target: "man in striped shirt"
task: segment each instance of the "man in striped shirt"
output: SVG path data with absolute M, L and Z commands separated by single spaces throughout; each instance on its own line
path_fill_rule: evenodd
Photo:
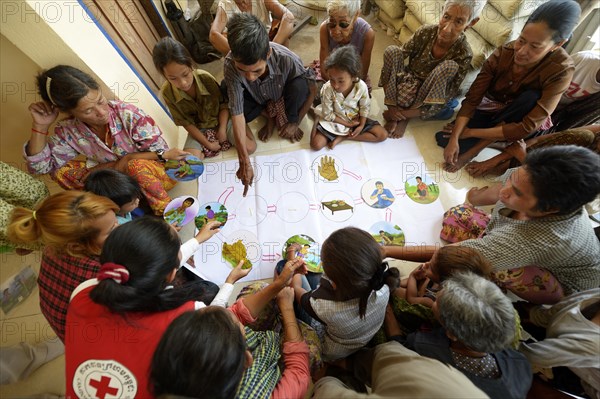
M 224 74 L 233 128 L 240 164 L 237 174 L 244 185 L 244 197 L 253 181 L 254 173 L 248 156 L 256 149 L 253 134 L 245 124 L 262 114 L 267 116 L 267 124 L 258 133 L 260 139 L 267 142 L 277 124 L 280 136 L 293 142 L 301 140 L 303 133 L 298 126 L 309 109 L 316 92 L 316 85 L 311 70 L 304 67 L 299 57 L 284 46 L 269 42 L 268 35 L 260 21 L 253 15 L 246 13 L 240 13 L 231 17 L 227 25 L 229 43 L 231 50 L 225 59 Z

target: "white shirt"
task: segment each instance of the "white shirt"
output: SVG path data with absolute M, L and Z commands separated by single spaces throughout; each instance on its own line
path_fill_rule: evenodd
M 322 112 L 323 118 L 327 121 L 333 121 L 337 116 L 349 122 L 359 116 L 368 117 L 370 110 L 370 99 L 367 86 L 364 81 L 360 80 L 354 84 L 354 86 L 348 96 L 344 97 L 342 93 L 336 92 L 331 86 L 329 81 L 324 84 L 321 90 L 322 108 Z
M 569 88 L 563 94 L 559 103 L 559 107 L 563 107 L 575 101 L 600 91 L 600 83 L 596 79 L 597 74 L 600 69 L 600 53 L 597 51 L 581 51 L 571 56 L 575 65 L 575 70 Z

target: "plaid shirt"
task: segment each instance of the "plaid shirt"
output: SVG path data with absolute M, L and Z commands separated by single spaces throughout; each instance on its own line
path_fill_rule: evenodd
M 67 310 L 69 305 L 71 295 L 75 288 L 83 282 L 96 277 L 100 267 L 99 259 L 95 257 L 74 257 L 67 254 L 56 254 L 49 248 L 45 248 L 43 253 L 38 281 L 39 287 L 40 308 L 43 314 L 59 338 L 64 342 Z
M 273 331 L 254 331 L 248 327 L 245 327 L 245 332 L 247 345 L 253 356 L 253 361 L 251 366 L 245 370 L 236 395 L 236 399 L 257 398 L 267 398 L 271 396 L 278 382 L 281 378 L 281 372 L 278 366 L 278 362 L 280 357 L 280 339 L 278 334 Z
M 331 362 L 349 356 L 367 344 L 380 328 L 383 323 L 390 292 L 388 286 L 384 284 L 378 291 L 372 291 L 367 301 L 365 317 L 361 319 L 359 315 L 359 298 L 355 298 L 344 301 L 337 300 L 333 287 L 329 279 L 323 274 L 318 287 L 314 290 L 306 293 L 301 297 L 301 306 L 309 315 L 326 326 L 322 354 L 324 361 Z
M 244 111 L 244 91 L 246 90 L 256 102 L 263 105 L 270 101 L 274 102 L 282 97 L 284 88 L 289 82 L 299 76 L 303 76 L 307 79 L 314 80 L 313 71 L 304 67 L 301 59 L 294 53 L 284 46 L 270 42 L 271 53 L 266 62 L 267 64 L 268 74 L 263 78 L 250 82 L 237 70 L 231 52 L 225 57 L 224 66 L 224 80 L 226 81 L 230 112 L 232 116 L 241 115 Z
M 549 271 L 558 279 L 567 295 L 576 292 L 598 287 L 600 283 L 600 245 L 589 222 L 587 214 L 582 208 L 567 215 L 554 215 L 523 221 L 513 219 L 505 214 L 511 210 L 498 200 L 486 229 L 486 235 L 480 238 L 463 241 L 459 245 L 476 249 L 489 260 L 494 272 L 534 265 Z M 518 169 L 513 167 L 497 179 L 503 183 Z

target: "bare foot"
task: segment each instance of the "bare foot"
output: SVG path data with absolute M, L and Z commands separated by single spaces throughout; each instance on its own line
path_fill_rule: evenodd
M 279 132 L 279 136 L 286 139 L 290 140 L 292 143 L 301 139 L 304 133 L 299 128 L 297 123 L 288 123 L 283 126 Z
M 337 138 L 332 141 L 328 144 L 329 149 L 334 149 L 335 146 L 342 142 L 345 138 L 344 136 L 338 136 Z
M 444 163 L 444 169 L 449 172 L 456 172 L 466 165 L 466 164 L 470 162 L 472 158 L 468 156 L 464 156 L 466 155 L 464 154 L 461 155 L 460 154 L 456 163 L 452 165 L 447 163 Z
M 266 142 L 269 140 L 273 133 L 274 129 L 274 120 L 271 118 L 267 117 L 267 123 L 260 129 L 258 133 L 258 137 L 262 142 Z
M 474 161 L 469 163 L 465 166 L 465 169 L 471 176 L 476 177 L 488 175 L 500 175 L 505 172 L 509 165 L 509 161 L 504 161 L 499 164 L 495 164 L 491 159 L 482 162 L 478 162 Z
M 522 163 L 524 160 L 527 154 L 527 145 L 523 139 L 521 139 L 506 147 L 505 147 L 504 151 L 512 156 Z
M 297 128 L 296 133 L 293 139 L 290 139 L 290 140 L 292 143 L 296 141 L 298 141 L 298 142 L 303 138 L 304 134 L 304 132 L 299 128 Z
M 21 256 L 24 256 L 29 254 L 33 252 L 33 250 L 22 248 L 16 248 L 15 251 L 15 253 Z
M 451 133 L 453 128 L 454 128 L 455 121 L 453 121 L 451 122 L 446 124 L 442 129 L 443 132 Z
M 389 136 L 391 136 L 394 132 L 396 128 L 398 122 L 395 120 L 386 120 L 386 122 L 384 125 L 385 130 L 387 131 Z
M 491 160 L 487 160 L 482 162 L 475 161 L 468 163 L 465 167 L 465 169 L 469 175 L 473 177 L 477 177 L 482 176 L 488 174 L 489 170 L 494 167 L 494 163 L 488 162 Z
M 386 121 L 392 121 L 393 119 L 391 115 L 391 113 L 390 109 L 386 109 L 388 110 L 383 111 L 382 115 Z
M 403 115 L 402 111 L 405 111 L 405 109 L 397 107 L 398 106 L 388 106 L 387 105 L 388 109 L 382 113 L 383 116 L 385 120 L 393 120 L 397 121 L 404 120 L 405 116 Z
M 403 121 L 398 121 L 396 126 L 393 132 L 389 136 L 390 138 L 395 139 L 402 138 L 405 132 L 406 128 L 408 124 L 408 120 L 401 120 Z

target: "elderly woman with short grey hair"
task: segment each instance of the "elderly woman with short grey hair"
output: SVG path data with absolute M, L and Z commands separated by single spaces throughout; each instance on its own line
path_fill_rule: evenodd
M 391 138 L 401 138 L 410 119 L 419 117 L 425 120 L 450 118 L 453 114 L 453 108 L 459 105 L 457 101 L 451 101 L 458 94 L 461 83 L 464 79 L 472 59 L 472 52 L 463 32 L 479 20 L 479 14 L 487 1 L 467 0 L 446 0 L 438 25 L 424 25 L 417 30 L 409 40 L 400 47 L 395 45 L 386 47 L 384 54 L 383 65 L 379 82 L 379 86 L 384 88 L 384 102 L 388 109 L 383 114 L 386 121 L 385 127 Z M 408 57 L 408 66 L 404 63 Z
M 407 336 L 404 345 L 423 356 L 437 359 L 458 369 L 464 374 L 479 388 L 493 399 L 524 398 L 530 388 L 532 379 L 531 368 L 525 356 L 509 347 L 514 338 L 516 329 L 516 315 L 511 302 L 494 283 L 478 275 L 468 272 L 455 275 L 442 283 L 442 287 L 433 306 L 433 313 L 442 326 L 431 331 L 411 333 Z
M 343 0 L 328 0 L 326 4 L 328 18 L 322 23 L 319 30 L 320 34 L 320 42 L 319 59 L 321 67 L 329 55 L 336 48 L 347 45 L 351 45 L 355 47 L 361 59 L 362 68 L 360 78 L 366 82 L 370 88 L 368 75 L 369 67 L 371 63 L 371 56 L 375 38 L 375 33 L 368 22 L 359 16 L 360 12 L 360 1 L 356 0 L 345 1 Z M 321 69 L 321 76 L 326 82 L 328 79 L 328 75 L 326 70 Z

